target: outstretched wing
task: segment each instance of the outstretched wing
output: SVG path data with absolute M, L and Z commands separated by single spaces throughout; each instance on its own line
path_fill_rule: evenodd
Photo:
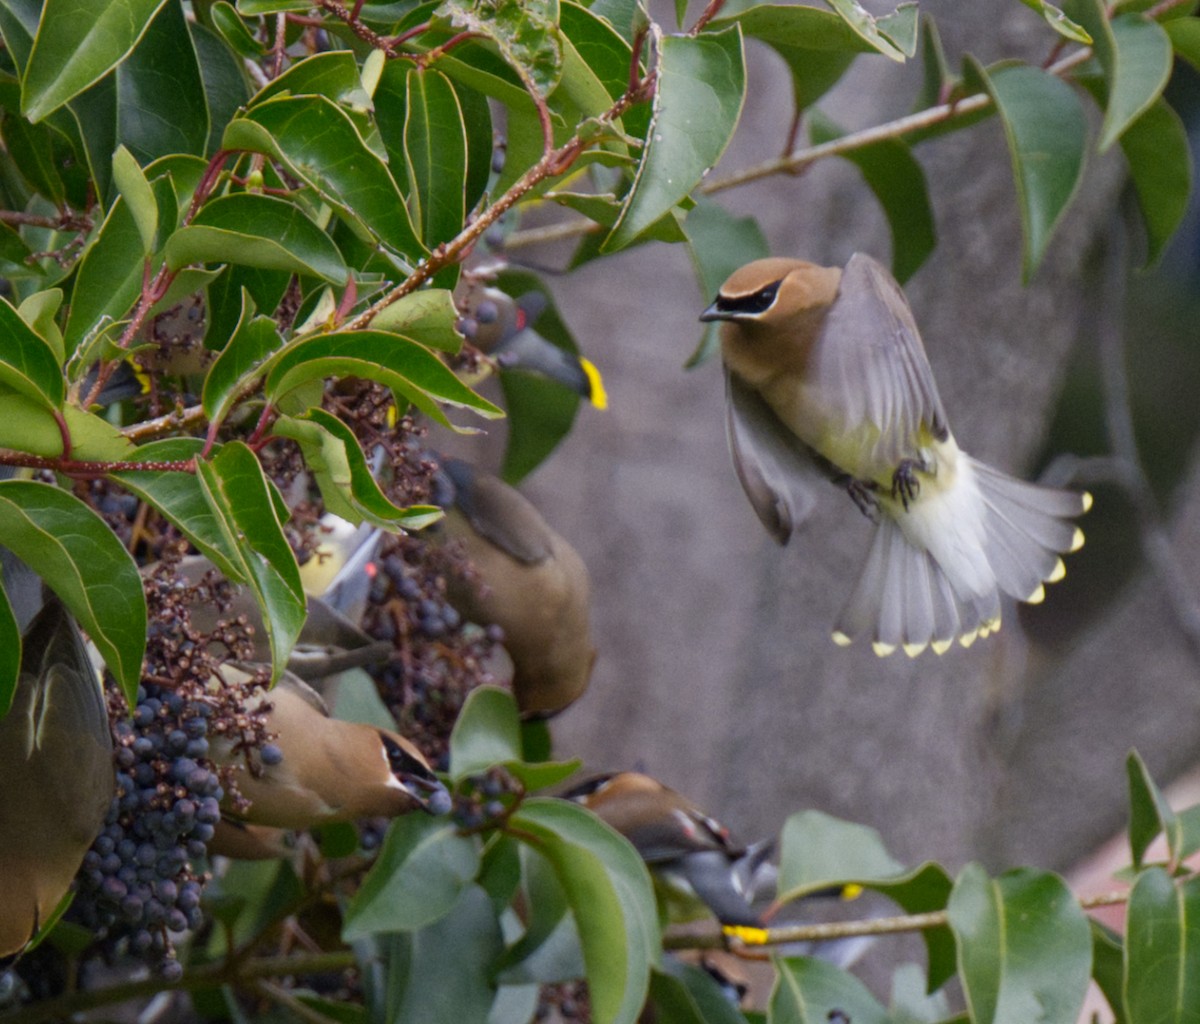
M 943 441 L 948 435 L 946 417 L 920 336 L 904 294 L 890 273 L 873 258 L 860 252 L 852 256 L 843 272 L 837 294 L 814 345 L 810 373 L 817 392 L 840 421 L 830 425 L 839 436 L 863 436 L 868 446 L 862 454 L 868 464 L 894 466 L 903 458 L 912 457 L 929 436 Z
M 786 544 L 791 535 L 809 515 L 816 500 L 815 487 L 824 477 L 808 450 L 781 422 L 763 398 L 726 368 L 727 437 L 736 473 L 757 515 L 779 544 Z

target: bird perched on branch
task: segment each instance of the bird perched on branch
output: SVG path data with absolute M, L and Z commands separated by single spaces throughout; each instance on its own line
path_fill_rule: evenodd
M 667 897 L 668 907 L 673 907 L 687 919 L 696 915 L 691 910 L 698 900 L 726 927 L 761 928 L 760 917 L 751 907 L 754 876 L 771 852 L 774 842 L 767 840 L 747 846 L 737 842 L 726 828 L 680 794 L 647 775 L 633 772 L 599 774 L 568 790 L 563 796 L 584 806 L 628 840 L 644 860 Z
M 499 625 L 504 633 L 503 645 L 513 662 L 513 692 L 523 716 L 546 718 L 566 708 L 586 690 L 596 655 L 590 636 L 590 581 L 586 567 L 575 549 L 547 524 L 536 508 L 514 488 L 461 460 L 439 457 L 441 494 L 437 498 L 447 506 L 444 534 L 462 542 L 476 578 L 447 577 L 448 599 L 465 618 L 482 625 Z
M 248 824 L 290 828 L 306 828 L 332 821 L 350 821 L 365 817 L 394 816 L 421 808 L 437 815 L 450 811 L 450 796 L 415 746 L 394 731 L 332 718 L 319 695 L 298 678 L 285 672 L 274 688 L 247 699 L 247 713 L 266 708 L 266 729 L 277 735 L 272 746 L 262 748 L 255 769 L 237 775 L 237 789 L 251 803 L 245 813 L 230 813 Z M 213 759 L 219 764 L 244 764 L 243 756 L 228 739 L 212 743 Z M 221 670 L 235 681 L 246 682 L 251 674 L 229 664 Z
M 855 254 L 843 270 L 777 257 L 753 262 L 732 273 L 700 320 L 722 321 L 721 342 L 727 382 L 727 429 L 736 472 L 759 518 L 778 541 L 784 544 L 812 510 L 816 480 L 833 479 L 877 525 L 867 559 L 833 634 L 839 645 L 865 635 L 879 655 L 901 648 L 912 657 L 929 647 L 942 654 L 956 638 L 965 646 L 1000 626 L 1000 592 L 1033 604 L 1044 599 L 1043 583 L 1059 580 L 1065 571 L 1060 554 L 1079 549 L 1084 536 L 1071 520 L 1089 509 L 1090 495 L 1021 482 L 966 455 L 952 435 L 914 319 L 901 289 L 885 268 L 866 254 Z
M 0 722 L 0 957 L 16 952 L 41 929 L 61 902 L 108 813 L 115 789 L 111 733 L 99 676 L 93 667 L 77 625 L 61 602 L 52 596 L 36 616 L 24 634 L 20 672 L 11 709 Z

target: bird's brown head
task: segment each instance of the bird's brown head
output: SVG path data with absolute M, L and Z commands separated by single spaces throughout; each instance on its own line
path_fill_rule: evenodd
M 715 300 L 700 316 L 701 321 L 727 321 L 743 324 L 771 324 L 812 311 L 823 311 L 835 298 L 841 274 L 840 268 L 826 268 L 801 260 L 786 258 L 767 258 L 749 263 L 735 271 L 722 285 Z

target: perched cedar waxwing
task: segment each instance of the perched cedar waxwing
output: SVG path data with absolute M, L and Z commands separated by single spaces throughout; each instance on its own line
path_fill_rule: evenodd
M 999 627 L 1000 591 L 1033 604 L 1044 598 L 1043 583 L 1059 580 L 1065 571 L 1060 554 L 1079 549 L 1084 534 L 1070 520 L 1090 508 L 1090 495 L 1023 483 L 965 455 L 953 439 L 913 317 L 902 291 L 886 269 L 868 255 L 855 254 L 843 270 L 780 257 L 752 262 L 730 276 L 700 320 L 722 320 L 721 345 L 726 370 L 729 442 L 738 476 L 759 518 L 780 543 L 786 543 L 815 503 L 814 482 L 823 477 L 845 487 L 860 509 L 877 523 L 869 555 L 832 636 L 840 645 L 866 634 L 878 655 L 900 648 L 913 657 L 928 646 L 942 654 L 956 637 L 965 645 Z
M 496 288 L 486 286 L 477 294 L 466 297 L 466 320 L 477 325 L 467 339 L 483 352 L 494 357 L 502 368 L 538 373 L 569 388 L 590 401 L 593 406 L 602 410 L 607 408 L 607 397 L 599 370 L 583 356 L 560 347 L 539 334 L 532 326 L 546 306 L 546 298 L 538 291 L 527 292 L 515 299 Z
M 444 483 L 453 488 L 453 496 L 446 495 L 445 535 L 462 540 L 477 579 L 448 578 L 448 600 L 465 618 L 482 625 L 498 624 L 504 631 L 503 645 L 513 662 L 513 694 L 524 717 L 548 717 L 566 708 L 586 690 L 596 655 L 590 639 L 590 583 L 587 570 L 575 549 L 548 525 L 534 506 L 514 488 L 458 459 L 439 458 Z
M 100 678 L 94 669 L 74 620 L 57 598 L 50 597 L 24 634 L 20 673 L 11 711 L 0 722 L 0 957 L 15 953 L 33 936 L 61 902 L 108 813 L 115 789 L 112 742 Z
M 332 718 L 320 696 L 297 677 L 285 672 L 274 688 L 247 702 L 247 711 L 254 711 L 268 704 L 266 728 L 277 735 L 271 755 L 261 756 L 261 772 L 243 771 L 236 776 L 236 787 L 251 804 L 244 814 L 230 812 L 230 816 L 251 824 L 288 828 L 306 828 L 333 821 L 350 821 L 365 817 L 391 817 L 420 808 L 437 815 L 450 810 L 450 795 L 414 745 L 393 731 Z M 212 746 L 214 760 L 221 764 L 245 763 L 240 751 L 233 751 L 229 740 L 216 740 Z M 221 671 L 233 680 L 245 681 L 250 675 L 228 664 Z
M 751 908 L 753 877 L 774 844 L 768 840 L 747 847 L 736 842 L 728 830 L 684 797 L 653 778 L 634 772 L 600 774 L 570 789 L 564 796 L 585 806 L 616 831 L 628 839 L 668 892 L 668 902 L 683 895 L 691 903 L 702 902 L 724 926 L 761 927 L 760 917 Z
M 390 643 L 373 639 L 322 599 L 310 596 L 307 601 L 307 617 L 296 644 L 288 659 L 286 669 L 309 683 L 353 668 L 386 660 L 393 648 Z M 189 607 L 192 626 L 201 633 L 213 633 L 219 621 L 244 616 L 253 629 L 254 651 L 251 660 L 266 662 L 272 657 L 260 606 L 247 588 L 234 586 L 230 606 L 223 612 L 212 602 L 197 602 Z M 203 556 L 187 556 L 179 561 L 178 572 L 191 585 L 195 586 L 214 565 Z

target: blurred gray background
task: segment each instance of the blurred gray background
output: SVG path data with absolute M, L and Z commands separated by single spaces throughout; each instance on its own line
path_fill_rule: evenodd
M 1001 126 L 994 118 L 915 149 L 927 175 L 940 238 L 936 253 L 906 286 L 959 444 L 976 456 L 1026 476 L 1064 444 L 1093 455 L 1107 448 L 1097 355 L 1105 341 L 1126 344 L 1139 421 L 1156 440 L 1156 488 L 1182 596 L 1173 605 L 1140 559 L 1133 506 L 1119 488 L 1095 486 L 1098 507 L 1083 523 L 1090 544 L 1068 560 L 1068 577 L 1031 616 L 1008 607 L 1000 635 L 942 656 L 876 658 L 867 647 L 837 649 L 829 630 L 865 555 L 870 525 L 832 486 L 805 531 L 780 550 L 761 528 L 739 487 L 726 448 L 720 365 L 682 369 L 699 337 L 698 314 L 713 297 L 701 294 L 684 246 L 647 245 L 546 280 L 582 349 L 604 372 L 612 406 L 606 414 L 583 407 L 572 434 L 522 488 L 578 550 L 592 571 L 598 661 L 589 693 L 553 723 L 557 754 L 582 757 L 590 768 L 641 768 L 683 792 L 749 839 L 776 831 L 790 812 L 811 807 L 875 826 L 896 856 L 909 863 L 935 858 L 953 870 L 974 858 L 994 869 L 1022 862 L 1063 869 L 1124 824 L 1126 752 L 1135 745 L 1163 783 L 1195 760 L 1200 720 L 1198 663 L 1177 618 L 1190 610 L 1188 589 L 1197 577 L 1200 485 L 1193 462 L 1197 332 L 1178 273 L 1163 286 L 1138 278 L 1126 290 L 1121 266 L 1141 256 L 1138 237 L 1126 238 L 1120 152 L 1091 157 L 1081 189 L 1032 282 L 1022 287 L 1019 215 Z M 777 177 L 719 195 L 728 210 L 758 216 L 774 252 L 840 265 L 857 249 L 889 259 L 887 223 L 854 166 L 829 159 L 800 177 Z M 985 62 L 1016 54 L 1041 63 L 1056 38 L 1022 5 L 921 0 L 939 24 L 952 66 L 967 50 Z M 750 41 L 750 90 L 740 129 L 715 176 L 779 154 L 793 108 L 785 67 L 771 51 Z M 849 131 L 908 113 L 921 69 L 862 56 L 822 106 Z M 539 267 L 562 265 L 567 248 L 520 249 L 513 257 Z M 1141 304 L 1131 319 L 1139 337 L 1125 334 L 1126 291 Z

